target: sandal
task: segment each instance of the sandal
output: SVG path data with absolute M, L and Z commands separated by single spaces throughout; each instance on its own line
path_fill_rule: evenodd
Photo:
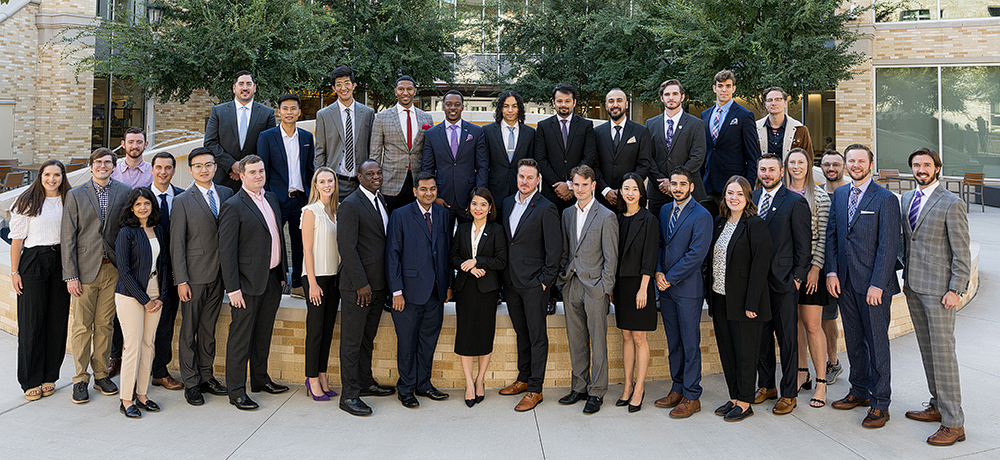
M 24 393 L 25 397 L 28 401 L 32 401 L 39 400 L 42 396 L 40 387 L 36 387 L 28 389 Z
M 808 390 L 812 389 L 812 380 L 811 375 L 808 368 L 798 368 L 798 372 L 803 372 L 807 373 L 807 379 L 804 383 L 800 385 L 800 390 L 804 389 Z
M 55 391 L 55 383 L 49 382 L 47 383 L 43 383 L 40 388 L 42 397 L 51 396 Z
M 825 407 L 826 403 L 825 399 L 821 400 L 817 398 L 810 398 L 810 407 L 816 408 L 820 408 Z M 822 383 L 822 384 L 827 385 L 827 379 L 821 379 L 817 377 L 816 382 L 818 390 L 818 385 Z

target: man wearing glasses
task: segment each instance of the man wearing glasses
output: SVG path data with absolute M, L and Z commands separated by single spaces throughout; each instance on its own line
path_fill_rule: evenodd
M 763 93 L 765 107 L 769 115 L 756 121 L 761 153 L 771 153 L 783 159 L 792 148 L 801 148 L 811 153 L 813 152 L 811 139 L 808 128 L 798 121 L 786 115 L 788 94 L 780 87 L 771 87 Z

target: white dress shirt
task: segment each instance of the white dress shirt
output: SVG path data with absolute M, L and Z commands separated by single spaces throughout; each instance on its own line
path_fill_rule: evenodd
M 929 198 L 934 192 L 940 183 L 937 179 L 933 184 L 919 191 L 922 193 L 920 202 L 918 206 L 918 211 L 917 216 L 918 222 L 921 214 Z M 908 221 L 903 224 L 908 226 Z M 908 214 L 909 209 L 905 210 Z
M 288 135 L 283 127 L 278 127 L 281 134 L 287 161 L 288 169 L 288 192 L 297 191 L 304 192 L 303 179 L 301 176 L 300 151 L 298 129 L 294 128 L 292 136 Z
M 476 258 L 478 251 L 478 246 L 484 233 L 486 224 L 484 223 L 482 227 L 476 228 L 475 224 L 471 225 L 472 253 L 472 258 Z
M 46 197 L 42 205 L 41 212 L 37 215 L 31 217 L 15 212 L 12 206 L 10 217 L 10 229 L 9 238 L 14 239 L 24 239 L 23 247 L 28 248 L 38 246 L 51 246 L 61 244 L 61 225 L 63 213 L 63 206 L 62 197 L 56 197 Z
M 675 135 L 680 123 L 680 120 L 683 114 L 683 110 L 679 110 L 676 115 L 672 116 L 672 117 L 668 115 L 666 111 L 664 111 L 663 127 L 664 129 L 664 138 L 665 140 L 668 132 L 669 132 L 668 125 L 668 120 L 673 122 L 673 134 Z
M 769 200 L 773 206 L 774 195 L 780 190 L 781 186 L 780 185 L 771 191 L 767 191 L 766 189 L 762 189 L 762 192 L 759 200 L 756 204 L 758 211 L 758 215 L 762 214 L 761 213 L 761 206 L 764 202 L 766 197 L 770 196 Z M 769 214 L 769 210 L 764 212 L 765 215 Z
M 517 230 L 520 220 L 537 191 L 535 190 L 523 200 L 520 199 L 520 191 L 515 196 L 514 206 L 509 217 L 509 223 L 511 231 L 511 237 L 513 237 L 514 232 Z
M 505 121 L 500 124 L 501 128 L 501 135 L 504 144 L 505 152 L 514 149 L 516 149 L 517 141 L 519 137 L 519 129 L 520 123 L 516 123 L 512 126 Z M 510 130 L 511 127 L 513 127 L 514 139 L 514 144 L 512 147 L 509 142 Z
M 205 201 L 210 210 L 212 207 L 209 201 L 215 201 L 216 209 L 221 212 L 221 203 L 218 191 L 214 184 L 212 184 L 211 188 L 205 188 L 195 183 L 196 186 L 202 194 Z M 208 190 L 211 190 L 213 195 L 212 200 L 209 199 L 208 194 Z
M 349 170 L 346 166 L 346 142 L 347 130 L 346 126 L 347 118 L 347 111 L 349 111 L 352 123 L 352 137 L 355 147 L 355 161 L 357 161 L 357 153 L 356 149 L 357 143 L 357 136 L 356 103 L 354 100 L 350 106 L 346 106 L 339 100 L 335 104 L 340 113 L 342 127 L 345 137 L 344 141 L 345 145 L 345 153 L 337 167 L 337 173 L 344 176 L 352 177 L 356 176 L 353 164 Z
M 580 207 L 579 202 L 575 205 L 576 211 L 576 230 L 577 242 L 579 242 L 581 238 L 584 225 L 586 218 L 594 204 L 595 200 L 592 198 L 586 206 Z
M 397 103 L 395 107 L 398 113 L 399 119 L 399 124 L 401 128 L 401 134 L 405 143 L 407 131 L 406 129 L 407 117 L 407 110 L 409 110 L 410 124 L 412 131 L 412 137 L 411 141 L 414 141 L 420 128 L 417 121 L 416 111 L 416 107 L 412 105 L 409 109 L 404 108 L 403 106 Z
M 379 210 L 382 218 L 383 224 L 383 229 L 387 230 L 388 218 L 385 207 L 377 199 L 376 195 L 368 190 L 364 187 L 358 187 L 366 197 L 372 204 L 375 208 Z
M 157 204 L 160 205 L 160 195 L 165 193 L 168 206 L 168 216 L 173 209 L 174 192 L 173 188 L 169 183 L 167 186 L 167 191 L 160 190 L 154 182 L 150 187 L 151 191 L 153 192 L 156 197 Z

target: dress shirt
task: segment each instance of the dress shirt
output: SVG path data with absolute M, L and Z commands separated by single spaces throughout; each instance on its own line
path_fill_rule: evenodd
M 664 114 L 663 122 L 664 132 L 664 140 L 669 131 L 668 120 L 673 120 L 673 133 L 676 137 L 677 130 L 679 127 L 680 121 L 684 112 L 683 110 L 679 110 L 674 116 L 669 116 L 665 109 Z
M 579 202 L 575 205 L 576 211 L 576 232 L 577 242 L 579 243 L 582 233 L 584 226 L 585 220 L 590 211 L 594 204 L 595 200 L 592 198 L 586 205 L 581 208 Z
M 693 195 L 689 195 L 687 199 L 682 202 L 680 202 L 674 201 L 674 207 L 679 210 L 677 211 L 678 215 L 683 212 L 683 211 L 687 204 L 691 202 L 692 196 Z M 656 216 L 657 218 L 660 216 Z
M 478 251 L 478 246 L 483 235 L 485 229 L 486 223 L 484 223 L 482 227 L 476 228 L 475 223 L 471 226 L 472 254 L 472 258 L 476 258 Z
M 770 116 L 766 117 L 765 125 L 767 136 L 767 153 L 777 155 L 779 158 L 783 156 L 783 145 L 788 118 L 786 115 L 780 127 L 775 128 L 771 126 Z
M 920 204 L 919 202 L 918 209 L 917 218 L 919 221 L 919 217 L 923 210 L 929 198 L 934 192 L 940 183 L 940 180 L 935 180 L 933 184 L 919 191 L 922 193 Z M 904 225 L 908 225 L 910 222 L 904 222 Z M 906 209 L 907 213 L 909 212 L 909 209 Z
M 290 137 L 285 131 L 284 127 L 279 128 L 281 133 L 288 167 L 288 192 L 297 191 L 304 192 L 303 179 L 301 175 L 300 152 L 299 137 L 297 128 L 293 128 L 293 133 Z
M 516 123 L 512 126 L 505 121 L 500 124 L 501 130 L 501 135 L 504 144 L 505 152 L 511 150 L 516 149 L 517 141 L 519 138 L 519 129 L 520 123 Z M 512 147 L 509 142 L 510 130 L 511 127 L 513 127 L 514 139 L 514 144 Z
M 249 127 L 249 119 L 252 113 L 253 100 L 249 101 L 246 105 L 240 103 L 238 99 L 234 99 L 236 112 L 237 122 L 238 122 L 240 115 L 240 109 L 247 109 L 248 129 Z
M 520 220 L 537 191 L 537 189 L 523 200 L 520 199 L 520 191 L 515 196 L 514 207 L 512 208 L 509 220 L 511 231 L 511 236 L 512 238 L 519 224 Z
M 160 195 L 165 193 L 168 196 L 166 196 L 168 207 L 168 217 L 173 209 L 173 200 L 175 197 L 173 188 L 169 183 L 167 186 L 167 190 L 163 191 L 158 189 L 154 183 L 150 188 L 156 198 L 157 205 L 159 205 L 160 199 Z M 168 228 L 163 230 L 169 230 Z
M 148 187 L 151 185 L 153 180 L 152 165 L 146 161 L 142 161 L 137 168 L 130 168 L 124 160 L 117 164 L 112 173 L 111 178 L 130 186 L 131 188 Z
M 850 205 L 850 198 L 853 193 L 853 188 L 859 188 L 861 192 L 858 197 L 858 204 L 859 208 L 856 212 L 861 213 L 860 204 L 866 192 L 869 185 L 872 181 L 872 179 L 870 176 L 859 186 L 855 186 L 854 181 L 849 181 L 847 185 L 849 186 L 848 192 L 847 203 L 848 209 Z M 837 276 L 837 272 L 828 272 L 826 277 Z M 847 231 L 850 229 L 844 229 L 843 231 Z M 881 289 L 878 290 L 881 292 Z
M 395 107 L 398 113 L 401 130 L 401 135 L 405 143 L 407 130 L 406 129 L 407 117 L 406 108 L 401 105 L 398 102 Z M 414 142 L 420 127 L 417 122 L 416 111 L 416 107 L 411 104 L 409 108 L 410 123 L 413 139 L 410 140 Z
M 38 246 L 51 246 L 61 244 L 61 225 L 63 210 L 62 197 L 45 197 L 40 213 L 35 216 L 28 216 L 15 212 L 12 206 L 10 214 L 10 239 L 24 239 L 23 247 L 28 248 Z
M 433 225 L 433 218 L 432 207 L 425 208 L 422 204 L 418 202 L 418 207 L 422 217 L 427 218 L 424 216 L 430 215 L 431 225 Z M 401 289 L 393 292 L 393 297 L 400 296 L 404 293 Z
M 385 207 L 381 202 L 377 201 L 376 195 L 362 186 L 358 188 L 372 204 L 375 208 L 379 210 L 382 218 L 383 225 L 383 229 L 387 231 L 388 217 Z
M 213 196 L 212 200 L 215 201 L 216 209 L 221 210 L 221 204 L 218 192 L 213 182 L 210 188 L 205 188 L 197 184 L 195 184 L 205 200 L 210 210 L 212 208 L 208 195 L 209 190 L 211 190 Z
M 764 202 L 766 197 L 770 196 L 769 200 L 772 206 L 773 204 L 774 197 L 783 185 L 779 185 L 769 192 L 767 189 L 762 188 L 762 192 L 760 198 L 757 203 L 755 203 L 758 209 L 758 215 L 762 214 L 761 213 L 761 206 Z M 769 210 L 764 212 L 765 215 L 769 214 Z
M 347 132 L 346 124 L 347 122 L 346 111 L 350 112 L 352 127 L 352 132 L 351 136 L 354 141 L 355 150 L 354 155 L 357 162 L 357 138 L 356 101 L 352 101 L 351 106 L 346 106 L 338 99 L 335 106 L 340 113 L 342 128 L 345 137 L 344 141 L 345 145 L 345 151 L 340 163 L 337 167 L 337 174 L 344 176 L 354 177 L 356 174 L 353 167 L 349 170 L 346 167 L 346 140 Z
M 709 128 L 711 131 L 711 125 L 716 115 L 716 113 L 720 113 L 720 126 L 719 124 L 720 131 L 724 127 L 726 118 L 731 107 L 734 102 L 735 101 L 731 99 L 730 101 L 720 106 L 716 103 L 714 110 L 711 117 L 709 121 Z
M 279 232 L 274 211 L 267 200 L 263 189 L 257 193 L 252 192 L 244 188 L 265 218 L 271 239 L 270 258 L 269 268 L 273 269 L 279 265 L 281 260 Z

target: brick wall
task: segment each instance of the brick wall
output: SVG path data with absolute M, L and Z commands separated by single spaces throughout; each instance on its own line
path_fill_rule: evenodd
M 38 35 L 35 23 L 35 15 L 38 11 L 39 5 L 30 3 L 0 25 L 0 101 L 11 101 L 15 102 L 14 113 L 14 128 L 13 149 L 14 157 L 22 163 L 31 163 L 36 149 L 35 138 L 35 105 L 36 87 L 32 83 L 37 77 Z
M 206 121 L 210 115 L 211 107 L 217 102 L 205 90 L 196 90 L 187 102 L 183 104 L 176 102 L 161 103 L 157 102 L 154 109 L 155 115 L 155 130 L 176 129 L 205 133 Z M 168 134 L 156 142 L 160 142 L 172 136 Z

